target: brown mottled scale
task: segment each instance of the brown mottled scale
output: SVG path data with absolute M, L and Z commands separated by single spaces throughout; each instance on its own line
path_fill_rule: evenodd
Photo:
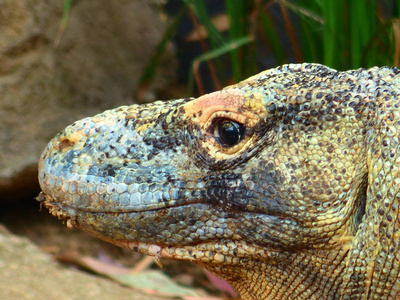
M 39 179 L 43 192 L 39 199 L 56 216 L 79 228 L 109 242 L 149 255 L 196 262 L 228 281 L 238 290 L 243 299 L 395 299 L 400 293 L 399 203 L 400 199 L 400 156 L 399 141 L 400 120 L 399 99 L 400 75 L 396 68 L 375 68 L 341 72 L 316 64 L 292 64 L 265 71 L 237 84 L 198 98 L 172 100 L 144 105 L 125 106 L 76 122 L 57 135 L 43 152 L 39 165 Z

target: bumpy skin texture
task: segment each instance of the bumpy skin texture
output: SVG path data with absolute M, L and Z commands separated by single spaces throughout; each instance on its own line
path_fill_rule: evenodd
M 57 135 L 44 151 L 39 164 L 39 179 L 43 192 L 39 198 L 53 214 L 106 241 L 150 255 L 196 262 L 228 281 L 238 290 L 243 299 L 396 299 L 400 289 L 399 211 L 400 167 L 399 137 L 400 123 L 399 97 L 400 77 L 398 69 L 378 68 L 341 72 L 316 64 L 292 64 L 265 71 L 240 83 L 195 99 L 182 99 L 139 106 L 125 106 L 76 122 Z M 223 123 L 234 125 L 227 143 Z

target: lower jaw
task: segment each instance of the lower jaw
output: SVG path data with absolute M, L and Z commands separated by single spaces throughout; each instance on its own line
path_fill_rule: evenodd
M 220 253 L 215 251 L 216 245 L 215 243 L 204 243 L 191 246 L 167 246 L 154 244 L 143 242 L 117 241 L 110 241 L 115 245 L 135 251 L 146 255 L 175 260 L 181 260 L 194 262 L 202 264 L 236 264 L 240 263 L 240 258 Z
M 164 258 L 174 260 L 190 261 L 202 265 L 215 265 L 213 266 L 222 265 L 238 266 L 243 265 L 249 267 L 263 263 L 270 253 L 266 249 L 254 248 L 244 245 L 237 241 L 231 241 L 218 243 L 210 242 L 202 243 L 193 245 L 179 246 L 169 246 L 144 242 L 107 240 L 107 241 L 124 248 L 147 255 L 160 258 Z M 244 252 L 244 249 L 250 252 Z M 225 248 L 225 251 L 221 250 Z
M 47 208 L 52 215 L 57 217 L 62 220 L 66 221 L 69 228 L 75 226 L 105 241 L 146 255 L 175 260 L 181 260 L 194 262 L 199 264 L 226 265 L 244 265 L 249 266 L 250 263 L 258 264 L 271 255 L 275 251 L 269 251 L 261 247 L 249 245 L 240 240 L 224 240 L 210 241 L 189 245 L 173 245 L 175 246 L 139 241 L 131 241 L 102 236 L 100 233 L 88 231 L 79 225 L 77 213 L 73 208 L 62 208 L 57 205 L 51 197 L 43 193 L 38 196 L 37 200 Z

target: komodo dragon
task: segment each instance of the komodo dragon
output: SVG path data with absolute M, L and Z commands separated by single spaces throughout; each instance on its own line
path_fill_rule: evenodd
M 395 299 L 400 297 L 400 151 L 400 71 L 395 68 L 373 68 L 339 72 L 319 64 L 292 64 L 265 71 L 244 81 L 198 98 L 181 99 L 142 105 L 123 106 L 76 122 L 57 135 L 43 152 L 39 165 L 39 180 L 43 192 L 38 198 L 54 215 L 83 230 L 106 241 L 149 255 L 195 262 L 231 283 L 245 299 Z

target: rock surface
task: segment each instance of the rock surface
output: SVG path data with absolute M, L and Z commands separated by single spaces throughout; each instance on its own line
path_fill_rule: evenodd
M 141 73 L 167 25 L 160 19 L 159 1 L 135 0 L 108 1 L 100 0 L 73 1 L 65 29 L 57 45 L 55 43 L 62 19 L 63 1 L 41 0 L 0 0 L 0 175 L 0 201 L 23 197 L 28 188 L 36 184 L 36 165 L 40 154 L 48 141 L 60 130 L 77 119 L 95 114 L 109 108 L 134 102 L 133 98 Z M 167 86 L 174 70 L 172 57 L 166 57 L 164 71 L 160 71 L 155 81 L 155 89 Z
M 75 270 L 68 269 L 56 263 L 28 240 L 24 238 L 18 237 L 0 229 L 0 299 L 15 300 L 23 300 L 28 299 L 39 300 L 51 300 L 56 299 L 61 300 L 86 299 L 107 300 L 111 299 L 128 300 L 134 299 L 149 300 L 167 299 L 164 297 L 150 296 L 129 288 L 125 288 L 118 284 L 106 279 Z
M 63 1 L 43 0 L 0 0 L 0 224 L 8 218 L 10 229 L 21 214 L 20 205 L 32 216 L 38 214 L 39 206 L 32 198 L 38 193 L 37 164 L 41 152 L 52 137 L 59 131 L 74 121 L 87 116 L 91 116 L 108 108 L 132 104 L 141 73 L 167 27 L 160 17 L 159 0 L 122 0 L 118 1 L 96 0 L 73 0 L 65 30 L 56 44 L 62 17 Z M 29 240 L 12 234 L 0 228 L 0 299 L 14 300 L 27 299 L 39 300 L 54 299 L 165 299 L 146 295 L 99 277 L 61 266 Z M 169 51 L 162 62 L 163 68 L 158 73 L 150 90 L 156 90 L 168 86 L 174 75 L 174 55 Z M 25 221 L 27 228 L 37 228 L 37 233 L 47 239 L 50 245 L 56 243 L 48 236 L 48 229 L 41 219 L 32 225 L 27 217 Z M 19 234 L 26 235 L 22 230 Z

